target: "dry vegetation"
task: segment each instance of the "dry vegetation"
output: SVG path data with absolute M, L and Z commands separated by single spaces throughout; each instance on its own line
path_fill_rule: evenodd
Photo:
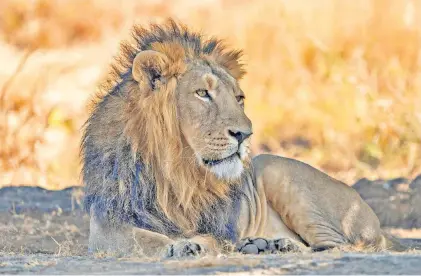
M 169 16 L 176 17 L 196 29 L 226 38 L 232 45 L 245 49 L 248 74 L 241 84 L 248 97 L 246 103 L 247 111 L 254 123 L 254 152 L 269 151 L 306 161 L 349 183 L 363 176 L 371 178 L 400 176 L 411 177 L 421 171 L 421 2 L 405 0 L 381 0 L 257 1 L 221 0 L 195 1 L 191 0 L 159 1 L 126 0 L 121 2 L 108 0 L 1 0 L 0 5 L 0 146 L 0 186 L 13 185 L 36 185 L 56 189 L 79 183 L 78 172 L 78 145 L 81 126 L 87 114 L 86 105 L 107 65 L 116 51 L 120 39 L 126 37 L 131 24 L 163 20 Z

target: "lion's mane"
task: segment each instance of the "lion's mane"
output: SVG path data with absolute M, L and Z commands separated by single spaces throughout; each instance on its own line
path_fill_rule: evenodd
M 193 32 L 172 20 L 162 25 L 153 24 L 147 29 L 135 25 L 132 34 L 133 41 L 122 42 L 120 52 L 111 67 L 111 71 L 100 88 L 100 92 L 94 102 L 92 112 L 85 125 L 81 146 L 82 176 L 85 187 L 85 209 L 99 219 L 115 225 L 126 223 L 168 235 L 181 235 L 188 236 L 194 233 L 212 233 L 222 238 L 235 239 L 234 227 L 241 188 L 237 183 L 224 182 L 209 174 L 205 174 L 194 164 L 193 153 L 187 149 L 178 125 L 175 91 L 177 84 L 177 77 L 183 73 L 186 68 L 186 60 L 191 59 L 213 60 L 238 80 L 243 76 L 244 71 L 240 62 L 241 51 L 228 51 L 221 41 L 214 38 L 205 40 L 200 33 Z M 131 71 L 134 59 L 139 51 L 154 50 L 164 53 L 172 61 L 162 73 L 168 81 L 160 85 L 158 91 L 144 91 L 133 79 Z M 150 86 L 154 86 L 154 80 L 150 80 Z

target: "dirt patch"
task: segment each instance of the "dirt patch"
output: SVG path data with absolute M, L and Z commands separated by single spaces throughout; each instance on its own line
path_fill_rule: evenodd
M 83 254 L 87 249 L 87 242 L 89 230 L 89 217 L 85 214 L 81 208 L 82 192 L 81 188 L 71 188 L 56 192 L 34 187 L 23 187 L 17 188 L 9 187 L 0 189 L 0 252 L 5 252 L 17 254 L 46 253 L 50 254 L 71 255 Z
M 55 192 L 33 187 L 0 188 L 0 273 L 13 274 L 39 273 L 46 274 L 186 274 L 254 274 L 258 273 L 285 274 L 413 274 L 421 272 L 421 251 L 414 250 L 400 254 L 385 253 L 379 254 L 371 254 L 333 251 L 308 254 L 294 254 L 253 256 L 231 255 L 178 261 L 125 258 L 117 258 L 99 255 L 91 256 L 87 255 L 87 248 L 89 228 L 89 218 L 82 210 L 82 189 L 77 187 Z M 420 230 L 388 228 L 390 232 L 402 238 L 402 242 L 421 248 L 421 234 Z
M 0 252 L 9 252 L 22 254 L 39 253 L 44 253 L 66 255 L 77 255 L 82 254 L 87 251 L 87 246 L 89 219 L 87 216 L 77 212 L 70 214 L 66 214 L 53 212 L 51 213 L 35 213 L 16 215 L 8 215 L 0 212 Z
M 132 259 L 98 258 L 84 256 L 60 257 L 51 255 L 7 256 L 0 257 L 0 273 L 13 274 L 37 273 L 50 274 L 144 274 L 152 275 L 157 274 L 239 274 L 243 275 L 252 274 L 418 274 L 421 270 L 421 255 L 416 253 L 396 254 L 372 254 L 331 252 L 329 253 L 295 254 L 256 256 L 224 256 L 194 260 L 178 261 L 146 262 L 142 260 Z

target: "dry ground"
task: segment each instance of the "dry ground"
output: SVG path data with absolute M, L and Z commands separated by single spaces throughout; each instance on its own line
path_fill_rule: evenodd
M 392 274 L 419 275 L 421 270 L 421 255 L 417 253 L 393 254 L 333 253 L 315 253 L 311 254 L 298 254 L 237 257 L 233 256 L 227 257 L 223 256 L 216 258 L 205 258 L 197 260 L 181 261 L 148 262 L 141 259 L 125 259 L 85 257 L 76 256 L 66 257 L 47 255 L 12 256 L 0 257 L 0 273 L 15 274 L 130 274 L 145 274 L 149 275 L 166 274 L 214 274 L 219 275 L 223 274 L 242 275 L 271 274 L 320 274 L 324 275 L 331 274 L 335 275 L 350 274 L 376 274 L 385 275 Z
M 263 273 L 278 274 L 358 274 L 366 273 L 375 274 L 415 274 L 421 272 L 421 251 L 413 250 L 403 253 L 384 253 L 342 252 L 335 250 L 320 253 L 255 256 L 241 256 L 237 254 L 226 256 L 210 257 L 194 260 L 175 261 L 163 260 L 152 260 L 144 258 L 120 258 L 102 255 L 87 256 L 87 243 L 89 227 L 89 217 L 81 211 L 82 188 L 71 188 L 61 191 L 54 192 L 32 187 L 9 187 L 0 189 L 0 273 L 15 274 L 37 273 L 46 274 L 207 274 L 234 273 L 259 274 Z M 421 230 L 413 229 L 393 229 L 388 230 L 401 238 L 403 242 L 421 249 Z

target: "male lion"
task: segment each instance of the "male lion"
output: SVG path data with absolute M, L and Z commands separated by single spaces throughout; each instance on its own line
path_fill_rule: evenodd
M 390 247 L 398 250 L 404 248 L 383 234 L 375 214 L 353 189 L 310 166 L 298 161 L 273 155 L 262 155 L 249 159 L 249 148 L 252 124 L 244 112 L 244 94 L 238 83 L 245 73 L 240 62 L 241 51 L 227 50 L 221 41 L 213 38 L 206 41 L 202 36 L 169 19 L 164 25 L 151 25 L 149 30 L 135 25 L 133 32 L 134 43 L 125 42 L 108 78 L 85 126 L 81 147 L 83 180 L 86 186 L 85 208 L 91 215 L 89 245 L 90 252 L 100 250 L 130 254 L 140 249 L 149 254 L 164 252 L 168 258 L 219 252 L 224 244 L 237 244 L 237 250 L 244 253 L 278 252 L 326 249 L 343 245 L 361 245 L 380 250 Z

